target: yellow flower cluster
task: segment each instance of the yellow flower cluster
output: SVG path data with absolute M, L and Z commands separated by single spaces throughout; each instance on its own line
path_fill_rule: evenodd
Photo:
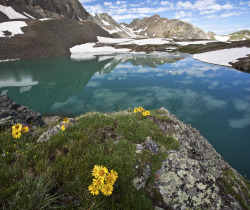
M 149 116 L 150 115 L 150 111 L 148 111 L 144 109 L 141 107 L 137 108 L 136 106 L 134 109 L 134 113 L 140 112 L 141 113 L 142 111 L 142 115 L 145 116 Z
M 113 187 L 113 186 L 115 182 L 118 177 L 118 173 L 116 171 L 112 170 L 109 172 L 107 168 L 103 166 L 95 165 L 92 171 L 93 181 L 93 182 L 88 188 L 91 194 L 96 195 L 98 195 L 100 190 L 105 196 L 109 196 L 111 195 L 114 188 Z
M 64 132 L 65 128 L 65 124 L 68 123 L 69 123 L 68 118 L 64 118 L 66 119 L 63 119 L 63 126 L 62 124 L 61 128 Z
M 29 130 L 28 125 L 23 126 L 23 125 L 18 123 L 13 126 L 12 127 L 12 136 L 15 138 L 20 138 L 22 132 L 23 133 L 28 132 Z

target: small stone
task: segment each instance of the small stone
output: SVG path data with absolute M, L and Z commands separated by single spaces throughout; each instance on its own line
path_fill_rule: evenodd
M 194 188 L 190 188 L 187 190 L 187 194 L 191 196 L 194 196 L 198 194 L 197 189 L 198 188 L 192 187 Z

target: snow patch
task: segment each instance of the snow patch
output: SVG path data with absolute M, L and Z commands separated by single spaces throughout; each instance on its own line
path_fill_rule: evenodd
M 119 38 L 109 38 L 97 36 L 98 42 L 101 43 L 122 43 L 130 41 L 134 40 L 133 39 Z
M 202 44 L 206 45 L 206 44 L 211 42 L 215 42 L 216 41 L 209 40 L 207 41 L 197 41 L 183 42 L 177 42 L 175 43 L 183 46 L 185 46 L 191 44 Z
M 129 49 L 124 48 L 122 49 L 116 49 L 112 47 L 94 47 L 95 45 L 95 43 L 85 43 L 87 44 L 77 45 L 69 49 L 72 54 L 77 53 L 102 53 L 106 54 L 115 53 L 129 52 L 131 50 Z
M 0 60 L 0 62 L 5 62 L 18 61 L 20 59 L 8 59 L 4 60 Z
M 43 18 L 38 20 L 42 21 L 53 20 L 51 19 L 53 18 Z
M 24 12 L 23 11 L 24 14 L 32 19 L 36 19 L 35 18 L 28 14 Z
M 233 63 L 238 61 L 236 60 L 243 57 L 246 57 L 247 54 L 250 54 L 250 48 L 244 47 L 240 47 L 242 48 L 235 48 L 212 51 L 204 53 L 196 54 L 193 55 L 193 58 L 201 61 L 204 62 L 220 65 L 227 66 L 232 66 L 228 63 L 231 62 Z
M 106 21 L 102 19 L 100 20 L 102 21 L 104 25 L 109 26 L 111 25 Z
M 0 5 L 0 11 L 6 15 L 7 15 L 9 19 L 28 19 L 28 18 L 21 14 L 17 12 L 10 6 L 6 6 Z
M 9 21 L 11 22 L 6 22 L 0 23 L 0 37 L 6 37 L 3 32 L 6 31 L 8 31 L 12 33 L 9 37 L 13 36 L 17 34 L 24 34 L 22 30 L 20 29 L 23 27 L 27 26 L 27 24 L 23 21 Z
M 155 45 L 159 45 L 171 43 L 172 39 L 155 38 L 154 38 L 150 39 L 145 39 L 135 40 L 123 43 L 118 44 L 121 45 L 133 44 L 137 45 L 146 45 L 150 44 Z
M 229 40 L 231 38 L 227 36 L 221 36 L 217 35 L 213 37 L 218 41 L 222 41 L 225 42 Z

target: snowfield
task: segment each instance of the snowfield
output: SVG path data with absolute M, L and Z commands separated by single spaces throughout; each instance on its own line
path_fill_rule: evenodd
M 127 38 L 129 39 L 123 38 L 109 38 L 97 36 L 98 42 L 101 43 L 108 43 L 112 44 L 113 43 L 122 43 L 130 41 L 134 40 L 132 39 L 131 39 Z
M 22 32 L 21 28 L 27 26 L 27 24 L 23 21 L 9 21 L 11 22 L 6 22 L 0 23 L 0 37 L 6 37 L 3 32 L 6 31 L 8 31 L 12 33 L 10 36 L 7 37 L 13 36 L 17 34 L 23 34 L 23 30 Z
M 217 35 L 213 37 L 218 41 L 224 41 L 225 42 L 229 40 L 231 38 L 228 36 L 221 36 Z
M 176 44 L 184 46 L 191 44 L 206 44 L 212 42 L 216 42 L 212 40 L 200 41 L 181 42 L 174 42 L 173 39 L 161 38 L 151 38 L 143 39 L 135 40 L 137 39 L 119 38 L 113 38 L 99 37 L 98 35 L 98 42 L 101 43 L 110 43 L 108 44 L 115 43 L 121 45 L 150 45 L 148 44 L 155 45 L 160 45 L 172 43 L 172 44 Z
M 204 53 L 196 54 L 193 55 L 193 58 L 199 60 L 203 62 L 215 64 L 224 66 L 228 66 L 230 67 L 232 66 L 228 63 L 230 62 L 235 63 L 233 62 L 237 62 L 237 59 L 245 57 L 247 57 L 248 54 L 250 54 L 250 48 L 244 47 L 240 47 L 242 48 L 235 48 L 212 51 Z
M 201 44 L 206 45 L 207 43 L 216 42 L 212 40 L 208 40 L 206 41 L 196 41 L 182 42 L 174 42 L 174 43 L 184 46 L 186 46 L 190 44 Z
M 9 19 L 28 19 L 27 17 L 17 12 L 10 6 L 6 6 L 0 5 L 0 11 L 6 15 L 7 15 Z
M 95 43 L 85 43 L 87 44 L 78 45 L 71 48 L 70 47 L 70 51 L 72 54 L 77 53 L 103 53 L 107 54 L 112 53 L 125 53 L 130 51 L 130 49 L 122 48 L 124 49 L 116 49 L 112 47 L 94 47 L 95 45 Z
M 155 45 L 159 45 L 168 44 L 172 42 L 172 39 L 158 38 L 150 38 L 152 39 L 148 38 L 150 39 L 145 39 L 135 40 L 127 42 L 120 43 L 119 45 L 129 45 L 127 44 L 132 45 L 146 45 L 150 44 Z

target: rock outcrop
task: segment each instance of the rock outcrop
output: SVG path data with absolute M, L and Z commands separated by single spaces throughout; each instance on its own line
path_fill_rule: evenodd
M 12 6 L 16 11 L 25 15 L 24 11 L 33 17 L 38 18 L 57 18 L 66 17 L 72 19 L 81 20 L 85 20 L 88 18 L 89 14 L 83 7 L 81 3 L 77 0 L 28 0 L 30 1 L 24 0 L 11 0 L 7 1 L 5 0 L 1 0 L 0 3 L 1 4 L 5 6 Z
M 161 194 L 166 205 L 174 209 L 240 209 L 244 209 L 245 205 L 249 202 L 249 190 L 242 177 L 219 155 L 208 141 L 201 135 L 199 131 L 194 128 L 190 125 L 187 125 L 178 120 L 175 116 L 170 114 L 167 109 L 161 108 L 162 114 L 160 115 L 167 117 L 167 121 L 152 119 L 166 135 L 172 136 L 180 142 L 181 147 L 180 151 L 172 150 L 168 151 L 168 156 L 166 160 L 162 162 L 162 166 L 160 170 L 156 171 L 157 178 L 155 182 L 155 186 Z M 235 194 L 237 194 L 240 199 L 235 199 Z
M 152 38 L 166 38 L 187 39 L 210 39 L 210 36 L 202 30 L 200 28 L 196 27 L 189 23 L 181 21 L 182 20 L 174 19 L 170 20 L 166 18 L 162 18 L 158 15 L 156 15 L 149 17 L 145 17 L 142 19 L 135 19 L 129 24 L 122 23 L 127 27 L 133 30 L 135 34 Z
M 1 128 L 7 126 L 7 127 L 12 125 L 16 123 L 27 124 L 34 125 L 38 126 L 39 124 L 41 126 L 45 124 L 42 118 L 41 114 L 40 114 L 25 106 L 23 106 L 15 102 L 10 98 L 9 97 L 4 95 L 0 95 L 0 131 L 1 129 Z

